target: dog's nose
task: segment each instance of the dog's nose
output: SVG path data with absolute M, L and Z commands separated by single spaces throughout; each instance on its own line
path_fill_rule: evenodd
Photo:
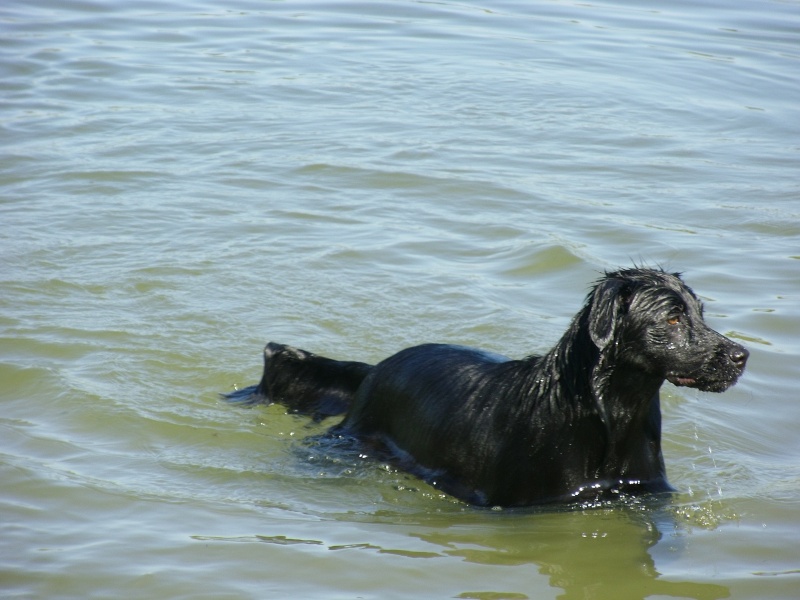
M 749 356 L 749 351 L 743 347 L 739 347 L 732 351 L 729 356 L 731 360 L 736 366 L 737 368 L 742 369 L 744 368 L 746 363 Z

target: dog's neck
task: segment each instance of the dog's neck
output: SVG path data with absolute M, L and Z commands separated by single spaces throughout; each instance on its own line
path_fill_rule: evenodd
M 592 341 L 580 313 L 553 349 L 533 364 L 530 375 L 532 381 L 548 381 L 551 388 L 545 392 L 544 397 L 569 405 L 557 407 L 568 420 L 596 421 L 606 440 L 602 469 L 606 474 L 612 473 L 626 480 L 666 480 L 661 447 L 661 419 L 659 390 L 665 379 L 644 372 L 636 366 L 618 360 L 616 347 L 612 345 L 601 351 Z M 542 399 L 542 389 L 531 391 Z M 560 371 L 557 367 L 569 364 L 568 370 Z
M 603 397 L 598 399 L 606 420 L 604 424 L 607 437 L 604 461 L 604 471 L 617 473 L 620 480 L 650 482 L 662 480 L 666 486 L 666 477 L 661 445 L 661 414 L 659 390 L 664 380 L 636 369 L 626 369 L 624 364 L 616 367 L 609 375 L 602 389 Z

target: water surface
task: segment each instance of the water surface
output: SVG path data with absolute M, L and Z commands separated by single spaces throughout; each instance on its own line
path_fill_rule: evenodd
M 0 586 L 4 597 L 164 598 L 795 598 L 800 587 L 800 447 L 796 373 L 800 350 L 800 210 L 798 206 L 800 6 L 795 2 L 439 2 L 148 2 L 10 2 L 0 7 L 0 402 L 0 528 Z M 273 407 L 241 408 L 223 404 L 217 394 L 258 381 L 263 344 L 272 339 L 338 358 L 375 361 L 408 345 L 434 340 L 473 345 L 516 357 L 544 351 L 558 339 L 601 271 L 637 262 L 679 269 L 705 302 L 708 323 L 752 350 L 742 382 L 721 396 L 664 386 L 664 450 L 670 480 L 681 492 L 668 504 L 641 502 L 568 512 L 474 510 L 381 463 L 327 456 L 300 440 L 325 429 Z

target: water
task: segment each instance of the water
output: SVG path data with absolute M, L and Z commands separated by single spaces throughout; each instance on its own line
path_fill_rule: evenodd
M 796 372 L 800 347 L 800 210 L 797 204 L 800 5 L 795 2 L 459 2 L 206 2 L 8 2 L 0 7 L 0 219 L 0 457 L 0 586 L 4 597 L 168 598 L 795 598 L 800 587 L 800 451 Z M 568 512 L 473 510 L 382 464 L 327 456 L 299 441 L 324 429 L 274 407 L 249 409 L 224 405 L 217 393 L 257 382 L 262 344 L 271 339 L 339 358 L 374 361 L 415 342 L 438 341 L 475 345 L 515 357 L 545 350 L 560 336 L 599 272 L 636 261 L 678 269 L 705 300 L 709 324 L 746 345 L 753 354 L 743 381 L 722 396 L 664 386 L 664 449 L 670 480 L 681 492 L 668 506 L 645 502 Z

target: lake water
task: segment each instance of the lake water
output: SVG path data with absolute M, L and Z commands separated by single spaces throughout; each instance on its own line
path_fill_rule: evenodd
M 798 1 L 598 1 L 465 2 L 205 1 L 5 0 L 0 11 L 0 430 L 0 595 L 7 598 L 476 598 L 480 599 L 797 598 L 800 594 L 800 404 L 797 375 L 800 341 L 800 10 Z M 263 344 L 272 339 L 336 358 L 376 361 L 406 346 L 431 340 L 467 344 L 518 357 L 545 350 L 559 338 L 600 272 L 637 262 L 677 269 L 704 300 L 710 325 L 749 347 L 752 357 L 741 383 L 720 396 L 664 385 L 664 454 L 670 480 L 681 492 L 666 506 L 645 501 L 570 512 L 475 510 L 381 464 L 319 455 L 301 439 L 324 429 L 275 406 L 249 409 L 224 404 L 217 394 L 258 381 Z

